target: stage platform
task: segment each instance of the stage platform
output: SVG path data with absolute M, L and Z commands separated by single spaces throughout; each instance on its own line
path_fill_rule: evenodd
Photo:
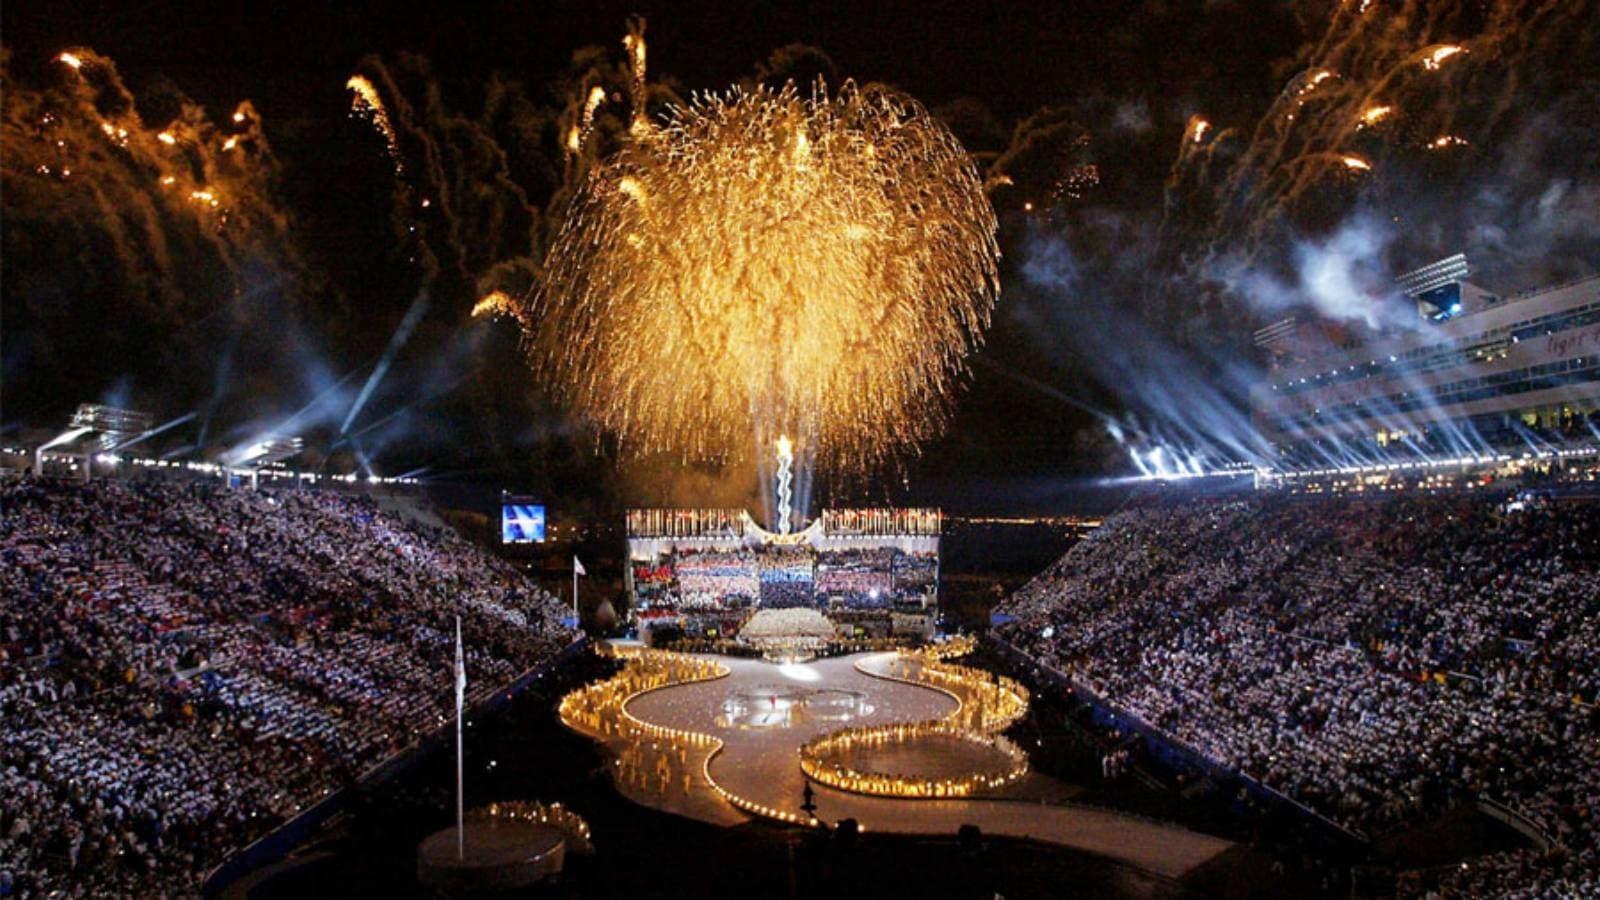
M 422 883 L 447 894 L 465 894 L 511 890 L 532 885 L 560 872 L 564 863 L 566 835 L 552 826 L 516 820 L 466 822 L 464 829 L 464 854 L 458 857 L 457 829 L 451 826 L 432 834 L 418 847 L 418 878 Z
M 749 818 L 722 799 L 705 775 L 725 789 L 761 805 L 799 814 L 806 780 L 798 765 L 798 747 L 808 739 L 843 727 L 835 716 L 778 715 L 778 707 L 815 692 L 858 698 L 851 726 L 941 718 L 956 709 L 956 699 L 938 690 L 888 679 L 893 653 L 839 657 L 800 664 L 777 665 L 759 660 L 713 657 L 731 670 L 727 678 L 668 687 L 638 696 L 628 703 L 626 712 L 648 723 L 715 736 L 724 744 L 705 767 L 711 749 L 612 736 L 604 741 L 616 755 L 613 772 L 620 790 L 636 802 L 716 824 L 735 825 Z M 853 817 L 871 833 L 952 834 L 963 824 L 978 825 L 985 833 L 1033 839 L 1096 853 L 1168 878 L 1178 878 L 1232 846 L 1227 840 L 1106 810 L 1071 804 L 1078 789 L 1033 772 L 994 794 L 958 800 L 912 800 L 865 796 L 813 785 L 818 818 L 830 822 Z M 728 700 L 759 703 L 765 691 L 773 716 L 728 716 Z M 936 741 L 917 765 L 940 772 L 952 764 Z

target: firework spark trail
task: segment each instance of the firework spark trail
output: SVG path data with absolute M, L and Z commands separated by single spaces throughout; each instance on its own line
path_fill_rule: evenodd
M 347 80 L 346 87 L 352 94 L 352 114 L 369 121 L 384 139 L 387 153 L 391 160 L 396 176 L 403 176 L 405 171 L 404 159 L 400 149 L 397 134 L 386 107 L 376 87 L 371 80 L 361 74 L 354 74 Z
M 591 87 L 584 105 L 581 122 L 581 130 L 585 138 L 592 129 L 596 111 L 606 98 L 606 92 L 603 86 L 596 85 Z
M 616 120 L 602 114 L 607 100 L 628 92 L 630 109 L 655 108 L 678 100 L 668 86 L 643 83 L 643 21 L 631 21 L 627 57 L 618 62 L 596 59 L 579 63 L 559 82 L 569 101 L 556 111 L 529 96 L 523 84 L 496 77 L 489 80 L 481 109 L 473 116 L 453 110 L 426 60 L 406 53 L 393 62 L 369 55 L 358 63 L 354 77 L 370 87 L 357 100 L 365 107 L 386 110 L 387 129 L 374 127 L 384 138 L 387 155 L 390 135 L 404 164 L 394 181 L 391 214 L 392 230 L 401 255 L 417 269 L 422 284 L 434 287 L 440 296 L 455 295 L 464 286 L 480 301 L 498 291 L 513 297 L 524 297 L 536 281 L 547 238 L 561 226 L 561 215 L 597 157 L 631 132 L 626 111 Z M 558 142 L 548 147 L 537 137 L 554 117 Z M 529 197 L 544 196 L 536 179 L 553 175 L 553 189 L 541 205 Z M 640 117 L 640 127 L 648 134 L 648 120 Z
M 1379 104 L 1370 106 L 1362 112 L 1357 128 L 1374 126 L 1388 118 L 1395 111 L 1392 105 Z
M 372 119 L 398 163 L 391 201 L 391 227 L 399 248 L 415 266 L 422 285 L 446 289 L 467 285 L 479 297 L 498 289 L 522 293 L 529 286 L 544 215 L 512 173 L 509 149 L 525 146 L 518 140 L 502 145 L 495 128 L 507 128 L 514 135 L 528 124 L 527 98 L 518 85 L 491 79 L 481 114 L 473 118 L 450 109 L 425 59 L 406 55 L 392 66 L 375 56 L 363 57 L 350 81 L 365 86 L 355 94 L 360 107 L 383 110 L 382 120 Z M 538 158 L 532 164 L 541 168 L 546 161 Z
M 595 114 L 606 98 L 606 91 L 603 86 L 595 85 L 588 90 L 578 121 L 572 124 L 568 129 L 565 149 L 569 157 L 580 154 L 593 129 Z
M 952 135 L 916 102 L 892 91 L 849 84 L 831 97 L 820 84 L 807 99 L 791 86 L 697 98 L 590 171 L 548 256 L 542 285 L 526 318 L 539 329 L 528 341 L 535 369 L 563 387 L 577 412 L 634 452 L 671 451 L 699 460 L 746 457 L 781 432 L 795 437 L 806 453 L 840 472 L 864 472 L 941 431 L 969 351 L 980 341 L 998 291 L 996 223 L 971 160 Z
M 1204 209 L 1190 198 L 1212 182 L 1211 170 L 1217 151 L 1231 143 L 1236 131 L 1228 128 L 1218 130 L 1209 119 L 1197 114 L 1190 116 L 1169 170 L 1164 190 L 1164 201 L 1157 233 L 1172 242 L 1174 234 L 1187 237 L 1193 226 L 1185 227 L 1195 216 L 1195 211 Z M 1186 246 L 1179 252 L 1187 252 Z
M 622 42 L 629 56 L 630 80 L 630 95 L 632 102 L 632 116 L 629 128 L 634 137 L 642 137 L 650 132 L 650 124 L 646 114 L 647 88 L 647 49 L 644 37 L 645 21 L 637 17 L 629 22 L 629 30 Z
M 1201 200 L 1216 209 L 1203 240 L 1211 252 L 1254 256 L 1308 199 L 1323 191 L 1330 178 L 1350 170 L 1344 158 L 1357 155 L 1381 178 L 1391 157 L 1449 146 L 1484 145 L 1513 127 L 1523 114 L 1522 93 L 1550 62 L 1592 50 L 1592 3 L 1548 0 L 1494 0 L 1480 9 L 1443 0 L 1407 0 L 1396 8 L 1344 2 L 1331 12 L 1325 31 L 1297 59 L 1302 67 L 1233 155 L 1228 171 L 1215 178 L 1190 172 L 1189 167 L 1210 164 L 1212 156 L 1182 148 L 1168 187 L 1175 191 L 1200 191 Z M 1462 143 L 1430 144 L 1439 135 L 1457 135 Z M 1222 144 L 1226 129 L 1204 146 Z
M 250 101 L 240 102 L 230 122 L 213 123 L 196 104 L 180 101 L 177 118 L 156 129 L 146 124 L 113 61 L 88 48 L 72 47 L 55 56 L 61 75 L 55 84 L 41 90 L 14 84 L 7 74 L 3 132 L 5 189 L 18 199 L 17 208 L 70 231 L 96 227 L 108 238 L 121 276 L 137 291 L 177 309 L 192 301 L 183 285 L 186 277 L 173 263 L 190 244 L 203 244 L 233 277 L 233 289 L 240 290 L 239 261 L 264 249 L 298 267 L 298 258 L 287 242 L 288 217 L 272 192 L 278 169 Z
M 494 290 L 477 301 L 470 312 L 471 317 L 476 318 L 488 316 L 512 315 L 515 311 L 512 300 L 504 291 Z

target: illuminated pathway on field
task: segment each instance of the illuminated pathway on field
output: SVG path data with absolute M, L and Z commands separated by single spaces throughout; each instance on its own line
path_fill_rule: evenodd
M 625 706 L 628 713 L 648 723 L 715 736 L 725 744 L 710 762 L 709 774 L 722 788 L 755 803 L 799 814 L 805 780 L 799 768 L 798 746 L 813 736 L 841 728 L 840 722 L 803 722 L 787 728 L 737 728 L 717 724 L 724 698 L 736 690 L 759 694 L 761 687 L 823 688 L 862 692 L 873 710 L 848 724 L 872 725 L 943 717 L 956 708 L 956 700 L 937 690 L 866 675 L 857 666 L 875 674 L 888 674 L 896 664 L 894 654 L 865 654 L 781 667 L 757 660 L 712 657 L 731 671 L 727 678 L 672 686 L 637 696 Z M 1179 877 L 1231 846 L 1227 840 L 1092 807 L 1064 805 L 1075 789 L 1038 774 L 1031 774 L 993 796 L 1006 799 L 906 800 L 857 795 L 813 784 L 818 818 L 831 822 L 853 816 L 870 832 L 950 834 L 966 822 L 979 826 L 985 833 L 1031 838 L 1092 852 L 1170 878 Z M 614 770 L 620 790 L 636 802 L 717 824 L 734 825 L 747 818 L 721 799 L 704 777 L 707 749 L 613 737 L 605 741 L 619 758 Z

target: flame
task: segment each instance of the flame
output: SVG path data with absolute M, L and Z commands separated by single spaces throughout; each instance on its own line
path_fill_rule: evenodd
M 1349 169 L 1355 171 L 1370 171 L 1372 167 L 1369 162 L 1359 157 L 1351 155 L 1342 155 L 1339 160 Z
M 1200 143 L 1203 141 L 1205 134 L 1211 127 L 1209 122 L 1202 118 L 1196 117 L 1192 126 L 1192 139 L 1194 143 Z
M 67 51 L 63 51 L 55 57 L 55 61 L 60 62 L 75 70 L 81 70 L 83 63 L 82 58 L 78 55 Z
M 176 144 L 176 138 L 171 131 L 162 131 L 155 136 L 162 143 L 170 146 Z
M 1461 137 L 1447 134 L 1439 137 L 1432 141 L 1428 146 L 1432 149 L 1445 149 L 1454 146 L 1465 146 L 1469 145 L 1469 141 Z

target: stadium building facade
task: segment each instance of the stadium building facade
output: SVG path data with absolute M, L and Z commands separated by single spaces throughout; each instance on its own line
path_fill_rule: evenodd
M 1400 459 L 1560 453 L 1564 448 L 1600 444 L 1600 276 L 1502 298 L 1465 280 L 1466 260 L 1455 256 L 1401 278 L 1401 285 L 1417 307 L 1417 327 L 1340 342 L 1333 351 L 1303 352 L 1305 334 L 1288 321 L 1258 332 L 1258 343 L 1274 352 L 1269 378 L 1253 387 L 1251 397 L 1253 424 L 1277 448 L 1282 468 L 1353 464 Z

